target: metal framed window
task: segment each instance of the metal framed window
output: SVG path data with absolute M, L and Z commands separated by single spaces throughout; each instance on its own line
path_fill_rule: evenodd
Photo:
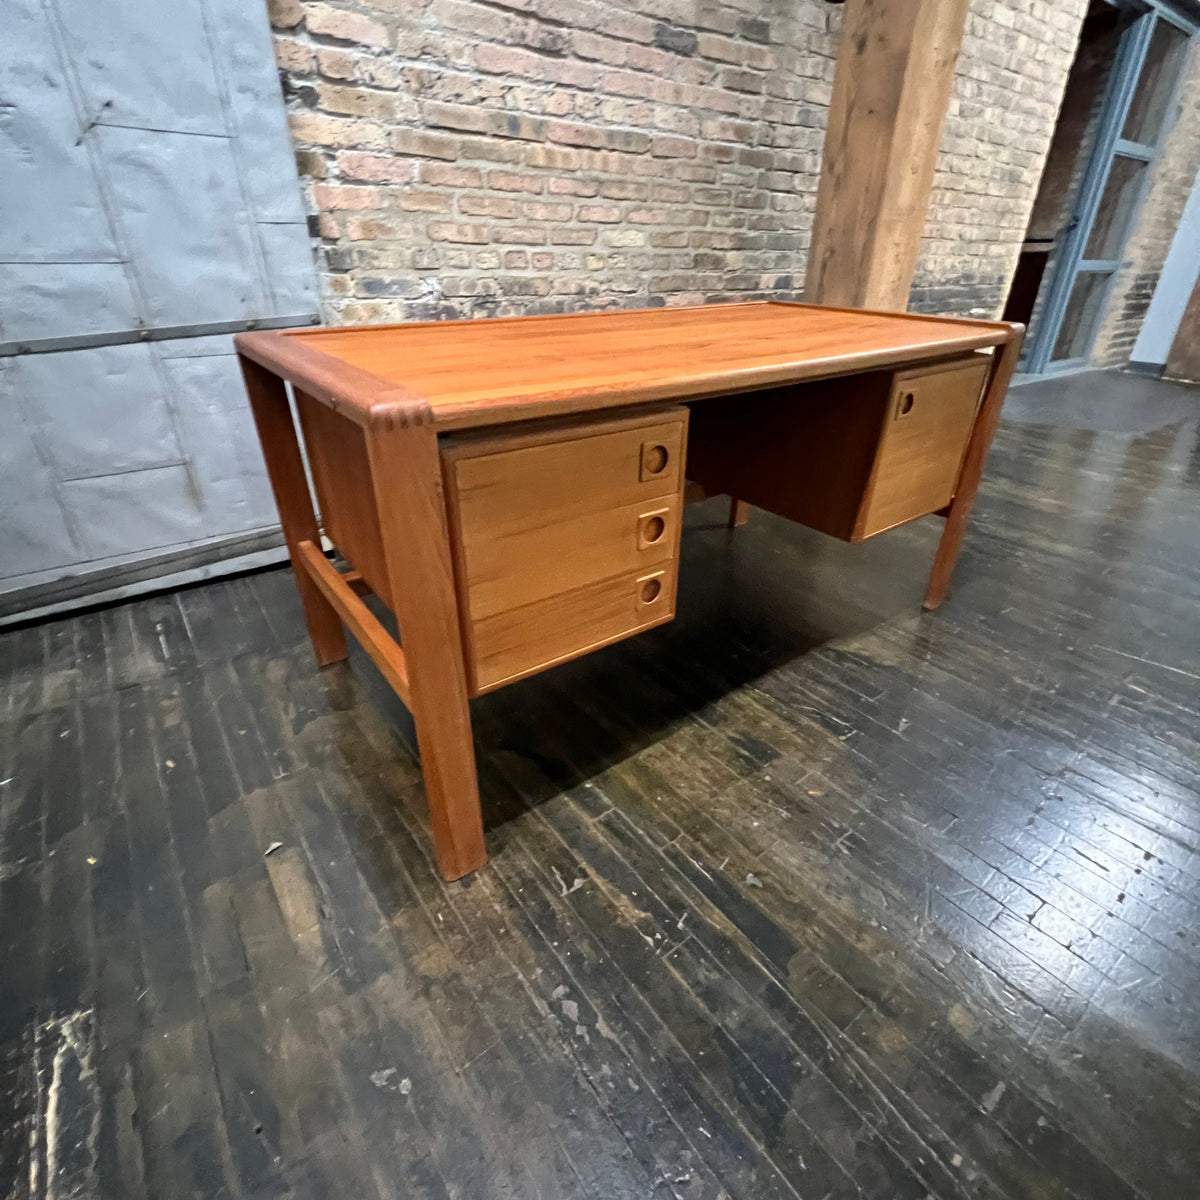
M 1087 363 L 1135 219 L 1145 193 L 1177 95 L 1183 67 L 1196 25 L 1160 0 L 1139 0 L 1115 5 L 1136 15 L 1121 37 L 1102 101 L 1095 141 L 1051 275 L 1046 296 L 1027 343 L 1023 367 L 1028 374 L 1048 374 L 1077 369 Z

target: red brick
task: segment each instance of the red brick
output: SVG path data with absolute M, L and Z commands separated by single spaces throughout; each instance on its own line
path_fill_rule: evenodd
M 545 182 L 543 178 L 535 175 L 525 175 L 499 171 L 490 171 L 488 177 L 488 183 L 490 187 L 498 190 L 513 192 L 518 191 L 539 194 L 544 190 Z
M 687 203 L 691 192 L 687 187 L 674 184 L 660 182 L 655 184 L 652 190 L 652 195 L 655 203 L 677 205 Z
M 414 155 L 420 157 L 453 160 L 459 156 L 460 143 L 457 139 L 438 134 L 432 134 L 408 128 L 398 128 L 391 131 L 388 138 L 391 148 L 398 153 Z
M 422 111 L 426 124 L 436 128 L 448 128 L 464 132 L 485 133 L 491 132 L 494 114 L 481 107 L 433 102 L 428 102 L 423 106 Z
M 417 211 L 443 213 L 449 213 L 453 206 L 453 200 L 451 196 L 441 192 L 419 191 L 406 191 L 398 195 L 397 201 L 400 208 L 405 211 Z
M 653 139 L 650 149 L 653 156 L 658 157 L 687 158 L 695 158 L 697 151 L 696 142 L 687 139 L 672 137 L 658 137 Z
M 275 29 L 291 29 L 300 24 L 304 18 L 304 10 L 299 0 L 268 0 L 267 6 L 270 22 Z
M 284 71 L 304 75 L 312 72 L 315 65 L 315 57 L 312 48 L 306 44 L 287 38 L 276 37 L 274 47 L 275 60 L 278 67 Z
M 475 48 L 475 64 L 485 72 L 525 77 L 541 77 L 537 68 L 541 57 L 527 50 L 505 45 L 482 43 Z
M 316 184 L 312 190 L 314 199 L 318 207 L 323 210 L 359 210 L 379 207 L 379 190 L 373 187 L 353 186 L 341 186 L 334 184 Z
M 371 218 L 352 217 L 347 220 L 347 235 L 351 240 L 360 241 L 395 237 L 399 232 L 399 228 L 395 222 L 375 217 Z
M 548 239 L 552 245 L 590 245 L 595 242 L 598 232 L 594 229 L 589 229 L 572 226 L 551 227 L 548 231 Z
M 672 215 L 665 209 L 634 208 L 628 212 L 628 222 L 635 224 L 646 224 L 659 225 L 667 223 L 672 220 Z
M 530 226 L 504 225 L 491 226 L 490 232 L 490 240 L 495 243 L 544 244 L 547 238 L 546 231 L 541 228 Z
M 316 63 L 318 72 L 328 78 L 346 81 L 357 79 L 357 64 L 353 54 L 343 50 L 323 47 L 316 50 Z
M 720 80 L 722 86 L 734 91 L 750 93 L 761 93 L 764 89 L 764 79 L 762 75 L 756 72 L 731 68 L 721 71 Z
M 355 151 L 340 151 L 335 159 L 341 178 L 374 182 L 403 183 L 413 182 L 417 177 L 417 164 L 410 159 L 404 159 Z
M 499 218 L 515 218 L 519 211 L 516 200 L 507 196 L 475 195 L 468 194 L 459 196 L 457 200 L 459 210 L 463 215 Z
M 431 240 L 435 241 L 482 244 L 488 241 L 487 231 L 484 226 L 469 224 L 446 222 L 430 222 L 426 230 Z
M 386 121 L 392 119 L 395 113 L 395 101 L 392 96 L 357 87 L 323 84 L 318 87 L 318 105 L 322 110 L 333 113 L 368 117 Z
M 494 137 L 463 136 L 460 145 L 460 157 L 488 162 L 498 162 L 513 165 L 521 163 L 523 155 L 523 143 Z
M 578 150 L 546 145 L 532 145 L 525 150 L 525 161 L 528 166 L 546 168 L 565 171 L 572 171 L 580 169 L 582 162 L 582 155 Z
M 310 33 L 328 38 L 382 48 L 390 44 L 387 30 L 382 24 L 362 14 L 336 8 L 327 3 L 307 3 L 305 7 L 305 22 Z
M 548 180 L 547 189 L 551 194 L 571 195 L 585 197 L 595 196 L 598 192 L 600 186 L 593 180 L 582 180 L 569 176 L 558 178 L 552 178 Z
M 437 186 L 449 188 L 477 188 L 482 186 L 483 180 L 482 172 L 477 168 L 439 162 L 421 162 L 420 167 L 420 174 L 422 181 Z
M 641 182 L 629 180 L 607 180 L 600 186 L 600 193 L 603 197 L 611 199 L 640 200 L 648 199 L 649 193 L 649 185 Z
M 547 123 L 547 136 L 549 140 L 575 146 L 589 147 L 598 149 L 607 145 L 606 130 L 600 127 L 559 120 L 553 120 Z
M 522 206 L 522 210 L 525 217 L 530 220 L 541 221 L 568 221 L 571 217 L 571 204 L 566 202 L 527 201 Z
M 613 205 L 580 205 L 576 212 L 576 220 L 590 222 L 613 223 L 620 221 L 622 216 L 620 207 Z
M 383 149 L 387 144 L 387 132 L 382 126 L 359 119 L 324 115 L 306 111 L 289 113 L 288 122 L 294 140 L 301 143 L 305 142 L 332 147 L 363 147 L 373 149 Z

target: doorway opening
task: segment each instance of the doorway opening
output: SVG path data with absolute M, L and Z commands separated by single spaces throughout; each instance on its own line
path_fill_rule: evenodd
M 1027 376 L 1062 372 L 1086 367 L 1172 108 L 1194 26 L 1155 0 L 1121 3 L 1093 0 L 1085 20 L 1003 318 L 1025 323 L 1029 330 L 1020 370 Z

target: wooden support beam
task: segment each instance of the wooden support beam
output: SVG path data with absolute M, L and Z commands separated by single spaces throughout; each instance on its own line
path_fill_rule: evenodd
M 805 299 L 811 303 L 902 311 L 907 305 L 927 210 L 942 129 L 968 9 L 968 0 L 848 0 L 845 7 L 806 278 Z

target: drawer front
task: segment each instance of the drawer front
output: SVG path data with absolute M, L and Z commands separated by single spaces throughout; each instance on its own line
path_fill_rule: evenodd
M 682 503 L 677 495 L 666 495 L 635 504 L 555 520 L 553 514 L 543 514 L 544 524 L 490 537 L 487 531 L 472 531 L 470 538 L 464 537 L 462 560 L 472 616 L 476 620 L 583 586 L 594 581 L 645 569 L 674 558 Z
M 468 666 L 475 692 L 484 691 L 673 617 L 675 578 L 681 517 L 687 410 L 673 409 L 644 416 L 562 426 L 529 433 L 450 442 L 443 447 L 443 465 Z M 653 598 L 642 597 L 642 582 Z
M 463 535 L 477 541 L 543 525 L 551 518 L 558 520 L 640 502 L 679 491 L 682 479 L 684 415 L 639 425 L 624 421 L 608 432 L 604 424 L 564 430 L 562 439 L 523 445 L 516 439 L 497 438 L 500 444 L 517 443 L 508 448 L 487 452 L 488 442 L 466 443 L 453 465 L 454 485 Z
M 860 538 L 873 535 L 908 520 L 940 510 L 951 501 L 991 360 L 979 356 L 936 367 L 927 367 L 895 373 L 878 454 L 856 533 Z
M 596 582 L 473 622 L 475 691 L 480 693 L 608 644 L 674 618 L 676 574 L 671 563 L 659 568 Z

